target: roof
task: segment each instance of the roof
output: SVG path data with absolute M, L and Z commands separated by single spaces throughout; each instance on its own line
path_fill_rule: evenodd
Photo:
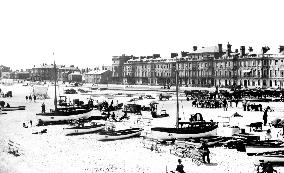
M 75 73 L 71 73 L 68 75 L 82 75 L 78 72 L 73 72 Z
M 110 71 L 108 70 L 98 70 L 94 71 L 91 71 L 85 74 L 88 75 L 101 74 L 105 73 L 106 71 Z
M 190 53 L 209 53 L 207 52 L 214 53 L 218 53 L 219 51 L 219 47 L 217 46 L 211 46 L 209 47 L 205 47 L 192 52 Z M 221 50 L 224 52 L 226 52 L 226 50 L 224 49 Z

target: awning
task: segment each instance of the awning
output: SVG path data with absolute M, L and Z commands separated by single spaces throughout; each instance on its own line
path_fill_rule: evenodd
M 243 70 L 244 73 L 248 73 L 252 71 L 250 70 Z

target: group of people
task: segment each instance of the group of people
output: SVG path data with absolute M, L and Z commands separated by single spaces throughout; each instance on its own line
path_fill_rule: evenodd
M 36 95 L 31 96 L 33 95 L 28 95 L 30 96 L 25 96 L 26 101 L 30 100 L 31 102 L 32 100 L 36 101 Z
M 260 104 L 256 105 L 255 103 L 251 104 L 249 100 L 248 102 L 245 98 L 242 103 L 243 109 L 243 111 L 253 111 L 251 110 L 258 111 L 262 111 L 262 105 Z
M 192 103 L 193 108 L 194 107 L 209 108 L 221 108 L 223 107 L 226 112 L 228 108 L 228 102 L 226 98 L 222 99 L 224 100 L 209 100 L 211 99 L 199 100 L 199 102 L 196 98 Z

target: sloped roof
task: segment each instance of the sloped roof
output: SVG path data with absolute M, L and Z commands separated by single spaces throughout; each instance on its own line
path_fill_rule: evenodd
M 91 71 L 85 74 L 88 75 L 99 74 L 103 74 L 105 72 L 110 70 L 98 70 L 94 71 Z
M 219 47 L 217 46 L 211 46 L 209 47 L 205 47 L 192 52 L 190 53 L 215 53 L 219 52 Z M 226 52 L 226 50 L 224 49 L 221 50 L 224 52 Z

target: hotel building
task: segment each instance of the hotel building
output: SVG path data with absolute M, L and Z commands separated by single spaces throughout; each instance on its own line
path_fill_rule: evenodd
M 274 87 L 272 88 L 284 87 L 284 46 L 280 46 L 278 53 L 269 53 L 269 47 L 262 47 L 261 52 L 254 52 L 250 46 L 247 52 L 245 46 L 241 46 L 239 50 L 231 51 L 231 46 L 229 42 L 224 50 L 221 43 L 216 46 L 197 48 L 197 46 L 193 46 L 193 51 L 186 53 L 182 58 L 180 55 L 176 58 L 162 58 L 159 54 L 155 54 L 152 56 L 144 56 L 138 57 L 121 55 L 123 56 L 114 56 L 112 68 L 115 83 L 131 84 L 162 85 L 171 85 L 176 83 L 175 79 L 176 71 L 176 63 L 179 76 L 179 84 L 185 86 L 226 86 L 239 85 L 252 88 L 259 87 L 263 88 Z

